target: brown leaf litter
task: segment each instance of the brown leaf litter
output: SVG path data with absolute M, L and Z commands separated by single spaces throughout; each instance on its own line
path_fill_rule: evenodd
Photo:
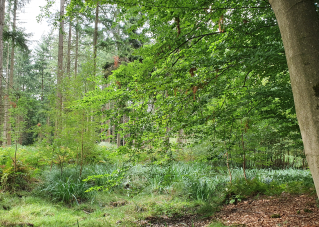
M 225 205 L 220 212 L 214 216 L 228 226 L 239 224 L 249 227 L 272 227 L 276 226 L 295 227 L 319 227 L 319 210 L 316 196 L 300 195 L 292 195 L 284 193 L 280 196 L 262 196 L 257 199 L 253 198 L 241 202 L 236 205 Z
M 302 195 L 292 195 L 284 193 L 279 196 L 261 196 L 257 198 L 249 198 L 249 199 L 238 203 L 237 205 L 231 204 L 223 206 L 220 211 L 213 216 L 207 219 L 201 219 L 195 215 L 180 217 L 175 217 L 171 218 L 163 216 L 161 217 L 149 217 L 148 219 L 144 220 L 139 223 L 142 226 L 160 226 L 175 227 L 182 226 L 207 227 L 212 222 L 217 220 L 228 226 L 266 227 L 284 226 L 285 227 L 319 227 L 319 206 L 316 196 Z

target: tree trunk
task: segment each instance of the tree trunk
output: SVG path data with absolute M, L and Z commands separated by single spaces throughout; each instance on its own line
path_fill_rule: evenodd
M 69 76 L 70 78 L 71 68 L 71 46 L 72 30 L 72 20 L 70 19 L 69 23 L 69 27 L 68 42 L 67 58 L 67 76 Z
M 6 93 L 4 99 L 4 120 L 3 129 L 4 127 L 3 136 L 3 146 L 7 146 L 7 142 L 8 124 L 9 120 L 8 116 L 9 102 L 9 95 L 8 97 L 9 91 L 9 76 L 8 78 L 9 72 L 9 58 L 10 54 L 9 53 L 10 49 L 10 45 L 8 41 L 7 46 L 7 53 L 6 70 Z
M 8 97 L 10 92 L 10 90 L 13 89 L 13 85 L 14 69 L 14 65 L 15 47 L 14 40 L 12 40 L 11 54 L 10 73 L 9 78 L 9 82 Z M 10 121 L 11 115 L 9 111 L 8 113 L 8 117 L 9 121 L 7 123 L 7 129 L 8 127 L 7 136 L 7 145 L 9 145 L 9 147 L 12 143 L 11 134 L 11 126 Z M 14 1 L 13 16 L 13 22 L 12 29 L 14 33 L 16 29 L 16 22 L 17 16 L 16 18 L 17 10 L 17 0 Z M 9 100 L 9 97 L 8 98 Z
M 296 111 L 305 150 L 306 157 L 311 171 L 316 188 L 318 197 L 319 197 L 319 117 L 319 70 L 318 66 L 319 58 L 319 20 L 313 0 L 269 0 L 270 3 L 275 13 L 279 26 L 285 50 L 290 76 Z
M 61 121 L 62 109 L 62 89 L 63 69 L 63 42 L 64 24 L 64 20 L 60 20 L 59 37 L 58 56 L 58 63 L 57 82 L 57 106 L 58 116 L 57 114 L 58 119 L 56 122 L 56 130 L 59 130 L 60 128 L 59 124 L 60 125 L 62 125 Z M 65 0 L 61 0 L 60 3 L 60 18 L 62 19 L 64 15 L 64 6 Z
M 98 30 L 98 26 L 99 18 L 98 20 L 99 14 L 99 3 L 97 3 L 96 8 L 95 27 L 94 31 L 93 44 L 93 53 L 94 69 L 94 76 L 96 76 L 96 64 L 97 50 L 97 46 Z
M 111 138 L 110 140 L 111 132 L 111 124 L 110 120 L 107 120 L 106 124 L 108 125 L 107 133 L 107 137 L 106 142 L 111 143 Z M 111 107 L 110 103 L 110 101 L 107 105 L 106 109 L 107 108 L 108 111 Z
M 78 58 L 79 42 L 79 28 L 78 19 L 77 17 L 76 29 L 76 33 L 75 48 L 75 63 L 74 74 L 75 72 L 74 76 L 75 78 L 77 77 L 78 67 Z
M 2 125 L 3 119 L 2 117 L 4 114 L 3 96 L 2 81 L 4 77 L 3 76 L 3 52 L 4 48 L 3 41 L 3 31 L 4 23 L 5 5 L 5 0 L 0 0 L 0 125 Z M 4 132 L 4 129 L 3 130 Z
M 44 70 L 42 67 L 41 72 L 41 101 L 45 100 L 44 99 Z

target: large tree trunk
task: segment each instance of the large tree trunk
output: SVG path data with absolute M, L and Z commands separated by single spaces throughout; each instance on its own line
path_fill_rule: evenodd
M 296 111 L 303 141 L 308 164 L 314 180 L 318 196 L 319 198 L 319 70 L 318 66 L 319 58 L 319 19 L 315 9 L 314 0 L 270 0 L 270 3 L 275 13 L 279 26 L 284 45 L 290 76 Z

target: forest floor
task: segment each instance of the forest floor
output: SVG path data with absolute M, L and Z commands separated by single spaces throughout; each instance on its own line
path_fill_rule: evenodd
M 318 201 L 316 196 L 302 195 L 292 195 L 285 193 L 279 196 L 259 196 L 234 204 L 224 205 L 219 212 L 215 213 L 211 218 L 199 219 L 195 216 L 188 216 L 177 218 L 169 218 L 164 216 L 160 218 L 147 219 L 139 223 L 144 226 L 192 226 L 197 227 L 207 226 L 211 227 L 220 226 L 232 226 L 267 227 L 281 226 L 290 227 L 319 227 L 319 214 Z M 218 222 L 216 224 L 211 223 L 213 220 Z
M 236 205 L 232 204 L 224 206 L 220 212 L 215 215 L 217 219 L 228 225 L 239 224 L 246 226 L 270 227 L 277 226 L 287 226 L 299 227 L 303 226 L 314 227 L 319 227 L 319 214 L 318 201 L 316 196 L 300 195 L 291 195 L 283 192 L 280 196 L 261 196 L 258 198 L 252 198 L 241 202 Z

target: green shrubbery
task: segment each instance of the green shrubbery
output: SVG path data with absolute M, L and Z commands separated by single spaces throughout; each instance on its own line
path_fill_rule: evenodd
M 68 163 L 71 159 L 76 161 L 76 155 L 64 160 L 63 169 L 60 162 L 52 162 L 55 156 L 51 156 L 47 149 L 19 147 L 18 154 L 17 170 L 15 172 L 12 157 L 15 149 L 9 148 L 0 148 L 0 161 L 1 167 L 0 172 L 2 188 L 9 191 L 30 189 L 32 177 L 37 177 L 40 181 L 36 192 L 55 201 L 61 201 L 68 204 L 78 203 L 92 199 L 96 192 L 88 189 L 93 187 L 119 193 L 130 197 L 139 194 L 166 194 L 175 197 L 206 202 L 216 201 L 218 197 L 220 202 L 233 203 L 257 194 L 275 195 L 283 192 L 292 193 L 303 193 L 310 192 L 314 187 L 310 171 L 292 169 L 282 170 L 263 170 L 251 169 L 246 170 L 247 180 L 244 179 L 242 169 L 232 169 L 232 183 L 226 169 L 213 167 L 209 164 L 204 162 L 177 162 L 172 161 L 165 164 L 137 164 L 130 166 L 126 165 L 126 170 L 120 173 L 115 170 L 123 169 L 123 164 L 126 157 L 118 152 L 113 146 L 107 143 L 103 143 L 88 151 L 85 161 L 85 165 L 81 167 L 77 162 Z M 85 181 L 89 176 L 97 176 Z M 41 178 L 39 174 L 41 168 Z

